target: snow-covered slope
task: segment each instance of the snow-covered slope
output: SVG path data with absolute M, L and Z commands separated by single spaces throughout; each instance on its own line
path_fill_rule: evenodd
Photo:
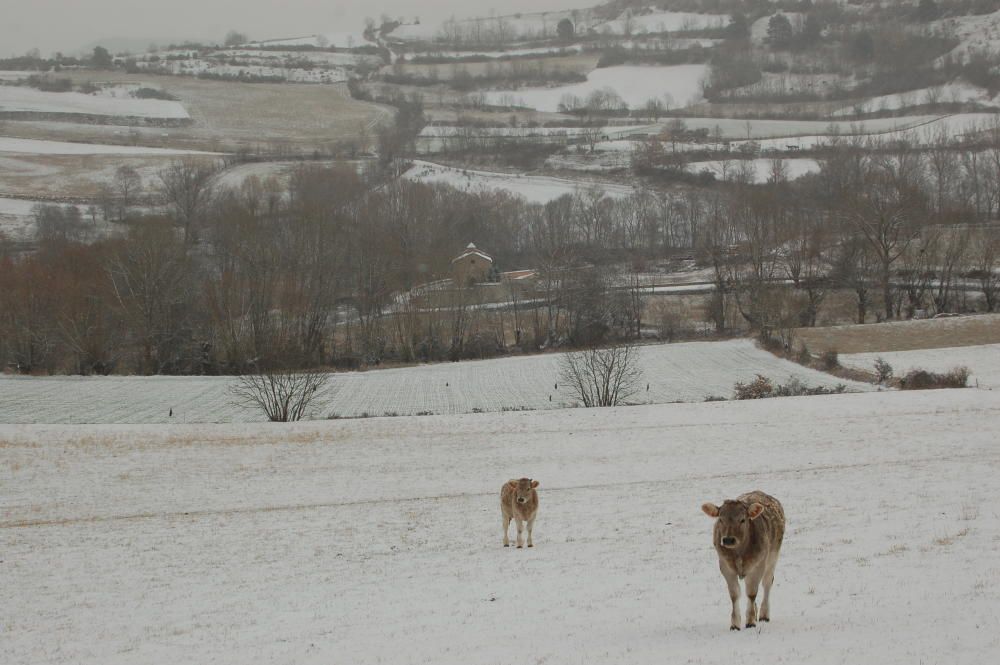
M 631 109 L 639 109 L 652 99 L 657 99 L 671 108 L 681 108 L 702 100 L 702 84 L 707 72 L 708 65 L 643 66 L 626 65 L 597 69 L 589 73 L 586 82 L 549 88 L 527 88 L 514 91 L 494 91 L 483 93 L 488 103 L 498 105 L 520 105 L 540 111 L 555 112 L 569 98 L 574 97 L 584 101 L 594 92 L 609 90 L 615 92 Z
M 1000 344 L 983 345 L 903 351 L 842 354 L 839 361 L 846 366 L 872 371 L 876 358 L 882 358 L 892 366 L 897 377 L 901 377 L 911 370 L 920 369 L 935 372 L 947 372 L 955 368 L 964 366 L 970 369 L 971 373 L 969 384 L 987 388 L 1000 388 Z
M 196 154 L 209 155 L 214 153 L 175 149 L 151 147 L 53 141 L 7 137 L 0 137 L 0 153 L 34 154 L 39 155 L 91 155 L 102 154 L 125 155 L 159 155 L 163 156 L 176 155 L 192 155 Z
M 774 663 L 805 665 L 854 663 L 982 665 L 1000 652 L 1000 596 L 997 427 L 1000 422 L 1000 392 L 967 390 L 916 394 L 896 393 L 614 409 L 328 422 L 293 425 L 130 427 L 0 427 L 0 566 L 4 574 L 0 662 L 14 664 L 133 665 L 298 663 L 321 664 L 619 663 L 624 665 Z M 712 523 L 698 507 L 759 487 L 782 500 L 789 522 L 772 598 L 772 622 L 734 634 L 728 630 L 729 601 L 710 542 Z M 526 475 L 540 480 L 540 505 L 532 549 L 502 548 L 497 494 L 502 481 Z
M 545 203 L 590 187 L 597 187 L 611 196 L 618 197 L 626 196 L 632 193 L 632 187 L 607 183 L 593 184 L 581 181 L 543 176 L 534 176 L 462 169 L 416 160 L 403 177 L 415 181 L 429 183 L 446 183 L 458 189 L 475 193 L 482 191 L 499 190 L 523 197 L 528 201 L 534 203 Z
M 316 398 L 312 417 L 436 413 L 462 413 L 526 409 L 557 409 L 577 404 L 567 386 L 559 381 L 559 354 L 544 355 L 337 374 Z M 0 376 L 0 423 L 123 423 L 224 422 L 260 420 L 260 415 L 234 406 L 228 391 L 234 380 L 229 377 L 66 377 L 33 378 Z M 659 403 L 681 401 L 701 401 L 710 396 L 731 396 L 734 382 L 751 380 L 759 372 L 781 383 L 794 376 L 811 385 L 833 386 L 842 382 L 833 377 L 777 358 L 746 340 L 643 346 L 640 361 L 644 374 L 640 391 L 628 401 L 636 403 Z M 869 384 L 849 383 L 851 390 L 872 389 Z
M 175 119 L 186 119 L 190 116 L 181 102 L 156 99 L 141 99 L 126 97 L 114 97 L 106 95 L 93 95 L 74 92 L 45 92 L 24 86 L 8 86 L 0 85 L 0 112 L 26 112 L 99 115 L 103 116 Z

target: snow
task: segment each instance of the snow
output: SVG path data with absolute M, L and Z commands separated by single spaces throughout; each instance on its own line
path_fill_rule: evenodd
M 935 63 L 942 63 L 948 58 L 963 60 L 976 51 L 987 53 L 1000 50 L 1000 10 L 990 14 L 982 15 L 976 14 L 947 18 L 932 22 L 928 26 L 929 31 L 953 35 L 961 41 L 953 50 L 937 59 Z
M 691 130 L 706 129 L 713 133 L 718 129 L 724 139 L 747 139 L 749 126 L 749 136 L 755 139 L 807 135 L 820 135 L 835 132 L 845 135 L 878 133 L 916 127 L 941 119 L 942 115 L 915 115 L 890 118 L 881 118 L 850 122 L 843 121 L 775 120 L 749 120 L 733 118 L 689 117 L 682 118 L 686 127 Z M 666 119 L 662 124 L 670 123 Z
M 10 240 L 19 241 L 27 241 L 35 234 L 35 221 L 33 213 L 34 207 L 39 204 L 58 205 L 47 201 L 32 200 L 0 196 L 0 235 Z M 3 410 L 0 406 L 0 422 L 3 422 Z M 0 389 L 0 403 L 3 403 L 2 390 Z M 83 214 L 83 208 L 79 209 Z
M 415 181 L 429 183 L 445 183 L 461 190 L 473 193 L 492 190 L 501 190 L 523 197 L 529 202 L 543 204 L 569 194 L 595 187 L 605 191 L 608 196 L 621 197 L 630 195 L 633 191 L 632 187 L 605 183 L 595 183 L 559 178 L 462 169 L 435 164 L 423 161 L 414 161 L 412 166 L 402 177 Z
M 989 107 L 1000 105 L 986 89 L 963 82 L 957 81 L 945 85 L 874 97 L 868 99 L 835 112 L 833 116 L 847 116 L 855 114 L 859 108 L 866 113 L 887 110 L 896 110 L 934 103 L 974 103 Z
M 545 46 L 541 47 L 515 48 L 504 50 L 432 50 L 405 54 L 402 59 L 408 61 L 420 57 L 441 57 L 455 59 L 471 57 L 481 57 L 497 59 L 507 57 L 512 57 L 536 55 L 560 54 L 564 53 L 569 54 L 581 52 L 583 48 L 579 43 L 575 45 Z
M 97 115 L 106 116 L 155 118 L 166 119 L 188 119 L 189 115 L 181 102 L 155 99 L 143 99 L 114 97 L 107 95 L 92 95 L 75 92 L 45 92 L 25 86 L 0 85 L 0 112 L 29 112 Z
M 478 31 L 476 27 L 477 22 L 484 32 L 489 34 L 501 21 L 508 36 L 508 41 L 542 39 L 555 37 L 558 23 L 563 18 L 574 20 L 577 34 L 586 33 L 589 13 L 585 10 L 574 18 L 574 13 L 569 11 L 553 11 L 537 13 L 522 13 L 511 15 L 491 17 L 482 17 L 458 20 L 450 19 L 443 22 L 433 21 L 426 21 L 401 25 L 386 35 L 390 40 L 404 42 L 432 42 L 449 33 L 458 33 L 465 41 L 474 41 L 474 36 Z
M 0 81 L 18 81 L 29 78 L 32 76 L 39 75 L 41 72 L 35 71 L 0 70 Z
M 293 38 L 276 39 L 253 42 L 246 45 L 251 47 L 300 46 L 313 46 L 323 48 L 329 47 L 346 49 L 375 45 L 367 40 L 362 31 L 336 31 L 319 34 Z
M 992 389 L 1000 387 L 1000 344 L 981 345 L 901 351 L 843 354 L 838 357 L 843 366 L 872 371 L 876 358 L 882 358 L 893 367 L 895 376 L 901 377 L 913 369 L 922 369 L 934 372 L 947 372 L 955 368 L 964 366 L 970 369 L 972 373 L 968 384 Z
M 917 125 L 905 126 L 901 123 L 900 128 L 881 132 L 863 133 L 862 135 L 883 141 L 898 140 L 911 140 L 915 145 L 928 144 L 934 141 L 940 132 L 951 138 L 978 131 L 989 126 L 997 120 L 998 115 L 990 113 L 967 113 L 945 116 Z M 761 150 L 783 151 L 790 146 L 795 146 L 800 149 L 811 149 L 830 144 L 834 139 L 831 134 L 814 136 L 800 136 L 789 139 L 766 139 L 757 141 Z M 742 145 L 745 140 L 731 144 L 735 147 Z
M 706 170 L 714 174 L 719 179 L 725 179 L 722 174 L 729 173 L 731 178 L 734 171 L 746 168 L 746 164 L 741 160 L 731 160 L 725 162 L 717 161 L 710 161 L 692 162 L 688 164 L 688 169 L 695 174 Z M 820 172 L 820 165 L 816 160 L 805 158 L 789 158 L 780 160 L 785 167 L 788 180 L 794 180 L 807 174 Z M 751 160 L 755 183 L 766 183 L 773 170 L 774 160 L 764 158 Z
M 159 155 L 214 154 L 205 152 L 135 146 L 126 146 L 52 141 L 6 137 L 0 137 L 0 153 L 10 153 L 52 155 L 80 155 L 103 154 L 138 155 Z
M 728 24 L 730 19 L 729 15 L 707 14 L 688 12 L 671 12 L 653 11 L 652 13 L 637 15 L 631 12 L 627 12 L 615 20 L 601 24 L 595 29 L 599 33 L 609 33 L 619 35 L 623 35 L 628 32 L 627 28 L 631 27 L 631 34 L 641 34 L 686 31 L 724 27 Z M 626 18 L 626 14 L 631 14 L 631 20 Z
M 139 68 L 148 71 L 187 76 L 211 75 L 225 77 L 234 80 L 247 77 L 274 79 L 297 83 L 310 83 L 329 84 L 347 81 L 349 76 L 345 67 L 326 65 L 312 68 L 288 67 L 277 58 L 258 57 L 244 60 L 245 64 L 229 64 L 213 59 L 196 58 L 192 59 L 162 61 L 140 61 L 136 63 Z
M 2 661 L 6 663 L 92 664 L 429 663 L 440 665 L 479 663 L 793 663 L 807 665 L 850 663 L 989 663 L 1000 649 L 1000 595 L 997 430 L 1000 400 L 998 392 L 963 390 L 764 400 L 748 402 L 248 426 L 0 427 L 0 545 L 4 578 Z M 772 598 L 772 622 L 733 634 L 728 630 L 729 602 L 710 542 L 712 523 L 698 507 L 759 487 L 782 500 L 789 521 Z M 539 480 L 540 505 L 532 549 L 502 548 L 497 495 L 502 481 L 525 474 Z
M 560 384 L 557 390 L 559 354 L 542 355 L 335 374 L 315 400 L 312 417 L 437 413 L 563 408 L 577 404 L 567 386 Z M 223 422 L 259 420 L 261 416 L 233 405 L 228 390 L 234 381 L 231 377 L 51 377 L 40 378 L 0 376 L 0 422 L 112 423 Z M 831 387 L 845 382 L 851 390 L 871 390 L 868 384 L 847 382 L 775 357 L 748 340 L 644 346 L 639 359 L 644 372 L 642 390 L 631 399 L 637 403 L 701 401 L 711 396 L 731 397 L 735 381 L 748 381 L 759 373 L 783 383 L 793 376 L 810 385 Z
M 707 73 L 707 65 L 655 66 L 620 66 L 597 69 L 589 73 L 586 82 L 549 88 L 526 88 L 513 91 L 491 91 L 483 93 L 487 103 L 495 105 L 510 105 L 511 100 L 518 105 L 541 111 L 556 112 L 565 97 L 574 96 L 584 100 L 593 92 L 609 89 L 617 93 L 631 109 L 642 108 L 651 98 L 669 102 L 669 107 L 683 107 L 702 100 L 702 82 Z

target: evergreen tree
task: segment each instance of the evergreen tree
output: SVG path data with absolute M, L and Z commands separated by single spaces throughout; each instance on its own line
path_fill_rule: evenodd
M 772 16 L 768 23 L 767 38 L 766 42 L 773 47 L 779 49 L 788 47 L 793 39 L 793 30 L 789 19 L 783 14 L 779 13 Z

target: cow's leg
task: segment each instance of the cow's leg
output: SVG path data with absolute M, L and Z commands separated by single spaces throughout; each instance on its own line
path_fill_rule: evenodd
M 757 616 L 757 607 L 756 600 L 761 582 L 764 572 L 764 566 L 760 565 L 747 573 L 745 580 L 745 585 L 748 602 L 746 617 L 746 627 L 748 628 L 756 626 Z
M 727 584 L 732 605 L 730 630 L 740 630 L 740 621 L 739 602 L 740 590 L 737 572 L 720 560 L 720 569 Z
M 523 534 L 524 528 L 524 521 L 519 517 L 515 517 L 517 532 L 517 548 L 523 548 L 524 542 Z
M 507 515 L 502 515 L 503 527 L 503 547 L 509 547 L 510 543 L 508 534 L 509 532 L 509 526 L 511 521 L 511 517 Z
M 535 518 L 533 517 L 527 520 L 527 547 L 533 547 L 532 534 Z
M 771 590 L 774 580 L 774 571 L 776 566 L 778 555 L 774 554 L 768 561 L 765 570 L 763 580 L 763 599 L 759 615 L 760 620 L 766 622 L 770 622 L 770 607 L 769 603 Z

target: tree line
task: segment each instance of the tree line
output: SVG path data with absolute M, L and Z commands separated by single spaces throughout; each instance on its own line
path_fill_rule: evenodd
M 857 322 L 1000 307 L 1000 141 L 996 132 L 985 132 L 975 147 L 957 146 L 944 135 L 925 149 L 842 138 L 820 156 L 820 173 L 791 181 L 783 160 L 772 160 L 766 183 L 756 184 L 752 160 L 734 159 L 723 182 L 677 188 L 638 178 L 632 192 L 585 187 L 541 206 L 505 192 L 468 193 L 393 177 L 403 166 L 365 170 L 304 164 L 284 180 L 250 177 L 239 187 L 224 187 L 212 165 L 180 160 L 163 172 L 153 190 L 159 205 L 140 208 L 121 200 L 132 186 L 126 182 L 107 212 L 43 207 L 37 210 L 37 249 L 26 253 L 0 249 L 0 357 L 4 366 L 20 372 L 238 374 L 257 367 L 295 368 L 486 357 L 517 345 L 521 350 L 587 346 L 636 338 L 643 333 L 652 301 L 636 274 L 663 257 L 690 256 L 704 268 L 711 284 L 705 315 L 686 310 L 681 317 L 704 316 L 717 331 L 752 330 L 769 337 L 794 327 L 816 325 L 834 293 L 851 295 Z M 471 240 L 489 251 L 503 269 L 530 268 L 537 274 L 523 290 L 500 290 L 503 302 L 486 306 L 478 289 L 458 284 L 429 299 L 427 286 L 451 275 L 450 260 Z M 106 214 L 114 234 L 97 237 L 85 232 Z

